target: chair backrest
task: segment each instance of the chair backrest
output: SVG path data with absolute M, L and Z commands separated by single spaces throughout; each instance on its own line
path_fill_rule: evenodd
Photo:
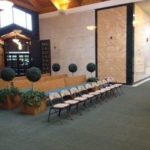
M 69 96 L 71 95 L 69 91 L 70 90 L 65 89 L 63 90 L 62 91 L 61 89 L 60 94 L 62 97 Z
M 101 86 L 102 84 L 102 82 L 100 80 L 97 82 L 98 86 Z
M 89 90 L 89 89 L 93 88 L 92 87 L 90 83 L 86 83 L 85 85 L 85 89 Z
M 92 82 L 91 84 L 92 88 L 100 87 L 98 86 L 100 85 L 96 82 Z
M 86 91 L 85 87 L 83 85 L 79 85 L 78 87 L 77 85 L 77 88 L 79 92 Z
M 50 101 L 52 101 L 56 99 L 60 99 L 61 97 L 59 93 L 55 92 L 51 93 L 50 92 L 49 97 Z
M 70 92 L 72 95 L 75 94 L 79 93 L 78 89 L 76 87 L 72 87 L 70 90 Z
M 102 82 L 103 84 L 107 84 L 108 83 L 107 80 L 103 79 Z

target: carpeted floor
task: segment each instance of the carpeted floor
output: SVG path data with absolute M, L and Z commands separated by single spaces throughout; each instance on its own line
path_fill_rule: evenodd
M 74 120 L 70 120 L 66 118 L 62 120 L 63 124 L 61 126 L 60 122 L 56 118 L 50 123 L 47 122 L 47 118 L 48 112 L 35 117 L 31 116 L 27 116 L 20 114 L 18 110 L 14 111 L 6 111 L 0 110 L 0 150 L 150 150 L 150 82 L 147 83 L 135 88 L 128 87 L 124 88 L 124 94 L 115 98 L 109 99 L 102 103 L 96 105 L 96 108 L 90 107 L 89 111 L 86 110 L 82 111 L 83 115 L 81 116 L 77 114 L 73 115 Z

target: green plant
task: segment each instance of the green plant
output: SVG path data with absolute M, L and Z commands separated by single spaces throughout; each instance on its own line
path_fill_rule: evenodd
M 77 70 L 77 65 L 75 64 L 70 64 L 68 68 L 69 70 L 72 74 L 76 72 Z
M 91 74 L 92 77 L 92 73 L 96 70 L 96 65 L 93 63 L 88 63 L 87 66 L 87 72 L 88 70 Z
M 35 82 L 37 82 L 41 77 L 41 70 L 39 68 L 35 67 L 32 67 L 28 69 L 26 75 L 27 79 L 32 82 L 33 82 L 32 85 L 32 89 L 33 91 L 34 83 Z
M 87 79 L 87 82 L 97 82 L 98 80 L 99 79 L 95 77 L 91 77 Z
M 8 68 L 4 68 L 1 72 L 1 78 L 5 81 L 9 81 L 13 80 L 14 76 L 15 78 L 15 73 L 13 69 L 6 67 Z
M 52 66 L 52 68 L 54 72 L 58 72 L 60 69 L 60 65 L 58 63 L 54 63 Z
M 22 93 L 22 98 L 23 104 L 31 107 L 34 106 L 34 107 L 38 107 L 42 104 L 41 103 L 46 97 L 44 93 L 44 92 L 35 91 L 31 90 L 28 91 L 24 93 Z
M 18 88 L 12 87 L 11 88 L 7 88 L 3 89 L 0 90 L 0 103 L 6 102 L 5 101 L 7 96 L 13 96 L 20 95 L 20 90 L 19 92 Z M 13 99 L 12 98 L 12 100 L 13 100 Z
M 12 69 L 8 67 L 4 68 L 1 72 L 1 78 L 5 81 L 9 82 L 13 80 L 15 76 L 15 71 Z M 8 89 L 10 85 L 9 84 L 8 82 Z

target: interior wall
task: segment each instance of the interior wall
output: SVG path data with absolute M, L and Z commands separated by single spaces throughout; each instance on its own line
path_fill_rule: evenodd
M 135 4 L 135 13 L 134 15 L 135 19 L 133 24 L 134 24 L 134 44 L 135 49 L 134 50 L 134 82 L 138 81 L 147 77 L 150 76 L 150 15 L 143 10 L 138 4 Z
M 50 39 L 51 43 L 51 64 L 55 63 L 59 63 L 61 65 L 61 69 L 59 73 L 60 74 L 66 73 L 69 74 L 68 67 L 69 64 L 73 63 L 77 64 L 78 68 L 78 70 L 76 74 L 86 74 L 89 76 L 91 74 L 86 71 L 86 65 L 90 62 L 96 63 L 95 62 L 95 30 L 87 30 L 86 27 L 90 25 L 95 25 L 95 14 L 94 9 L 93 11 L 89 11 L 80 13 L 77 13 L 65 15 L 61 15 L 49 18 L 44 19 L 40 19 L 40 38 L 41 40 Z
M 98 76 L 101 80 L 107 76 L 113 76 L 117 81 L 121 82 L 126 83 L 126 56 L 127 30 L 127 6 L 121 6 L 119 7 L 111 8 L 100 10 L 97 13 L 97 19 L 98 37 L 97 41 L 98 51 Z
M 3 69 L 4 67 L 4 50 L 0 44 L 0 69 Z

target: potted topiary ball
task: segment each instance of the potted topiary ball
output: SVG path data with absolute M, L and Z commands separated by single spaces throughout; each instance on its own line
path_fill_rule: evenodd
M 45 100 L 46 98 L 44 92 L 41 92 L 37 90 L 34 90 L 34 83 L 38 81 L 39 79 L 40 81 L 41 75 L 41 70 L 39 68 L 35 67 L 32 67 L 28 69 L 26 75 L 27 79 L 32 82 L 32 89 L 27 91 L 23 93 L 22 94 L 22 99 L 23 103 L 22 108 L 22 112 L 25 114 L 35 115 L 44 111 L 47 109 L 47 104 Z
M 26 76 L 28 80 L 32 82 L 32 91 L 34 88 L 34 82 L 38 82 L 36 81 L 40 80 L 41 76 L 41 70 L 39 68 L 35 67 L 32 67 L 28 69 L 26 73 Z
M 12 81 L 13 80 L 15 76 L 15 71 L 11 68 L 8 67 L 4 68 L 1 72 L 1 77 L 4 81 L 8 82 L 8 89 L 10 86 L 10 81 Z
M 91 78 L 92 77 L 92 73 L 96 70 L 96 65 L 93 63 L 88 63 L 87 66 L 87 72 L 88 70 L 91 74 Z
M 72 74 L 73 75 L 77 70 L 77 65 L 75 64 L 70 64 L 68 68 L 69 70 Z
M 58 63 L 54 63 L 52 66 L 52 70 L 55 72 L 61 71 L 60 70 L 60 65 Z
M 92 77 L 92 73 L 96 70 L 96 65 L 93 63 L 88 63 L 87 66 L 87 71 L 88 71 L 91 73 L 91 77 L 87 79 L 87 82 L 97 82 L 98 80 L 98 78 L 94 77 Z
M 10 82 L 14 79 L 15 75 L 15 71 L 12 69 L 7 67 L 5 68 L 1 71 L 1 77 L 4 81 L 8 82 L 8 84 L 7 88 L 1 89 L 0 92 L 0 107 L 4 109 L 13 109 L 19 106 L 21 101 L 20 100 L 20 93 L 18 89 L 13 86 L 13 82 Z

